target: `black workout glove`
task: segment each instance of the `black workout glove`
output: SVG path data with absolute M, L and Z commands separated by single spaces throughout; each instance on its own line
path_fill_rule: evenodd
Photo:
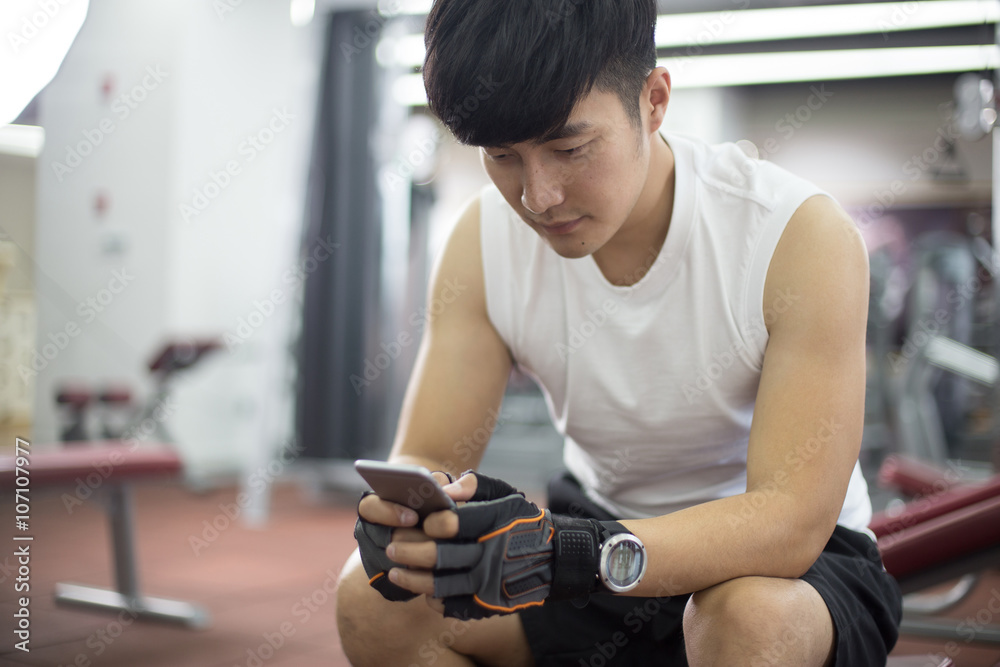
M 614 532 L 627 531 L 621 524 L 551 514 L 525 499 L 524 495 L 505 482 L 473 472 L 479 483 L 472 500 L 458 508 L 459 530 L 455 539 L 438 540 L 437 562 L 434 571 L 434 597 L 444 600 L 445 616 L 466 620 L 516 612 L 529 607 L 543 604 L 546 599 L 565 599 L 584 598 L 597 589 L 598 555 L 602 532 L 608 527 Z
M 362 518 L 359 514 L 354 533 L 359 546 L 360 556 L 370 584 L 374 588 L 385 598 L 391 601 L 405 601 L 415 598 L 416 594 L 391 582 L 388 577 L 388 572 L 392 567 L 401 567 L 386 556 L 386 548 L 391 541 L 393 528 L 388 526 L 372 523 Z M 368 495 L 373 495 L 372 491 L 366 491 L 362 496 L 362 500 Z

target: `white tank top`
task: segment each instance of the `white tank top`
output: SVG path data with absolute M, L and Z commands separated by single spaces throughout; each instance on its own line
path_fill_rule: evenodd
M 569 260 L 558 255 L 510 208 L 493 185 L 484 189 L 481 199 L 481 241 L 488 315 L 519 367 L 540 384 L 555 426 L 565 440 L 564 461 L 592 500 L 620 518 L 649 518 L 745 491 L 748 438 L 767 339 L 763 301 L 765 277 L 774 251 L 789 218 L 806 199 L 823 191 L 769 162 L 749 159 L 734 143 L 711 146 L 685 136 L 663 134 L 675 156 L 676 182 L 674 208 L 666 240 L 658 255 L 647 257 L 648 272 L 632 287 L 615 286 L 605 278 L 592 256 Z M 865 479 L 856 463 L 839 520 L 847 528 L 864 531 L 872 516 Z

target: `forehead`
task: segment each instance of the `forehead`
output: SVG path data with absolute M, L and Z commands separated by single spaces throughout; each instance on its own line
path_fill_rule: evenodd
M 624 116 L 624 110 L 617 95 L 602 90 L 592 89 L 589 93 L 580 99 L 574 107 L 566 123 L 559 128 L 541 137 L 524 143 L 531 146 L 539 146 L 552 141 L 570 138 L 593 132 L 598 132 L 607 127 L 619 124 Z M 498 145 L 496 148 L 509 148 L 513 145 Z

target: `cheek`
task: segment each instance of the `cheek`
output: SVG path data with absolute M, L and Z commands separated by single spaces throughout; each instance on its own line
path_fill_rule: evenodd
M 614 206 L 614 202 L 627 198 L 633 189 L 633 183 L 635 176 L 632 163 L 621 160 L 619 156 L 603 154 L 590 161 L 579 171 L 575 180 L 575 188 L 577 193 L 587 197 L 604 207 Z

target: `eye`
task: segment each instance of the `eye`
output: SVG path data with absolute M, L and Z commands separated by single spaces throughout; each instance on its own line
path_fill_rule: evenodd
M 572 156 L 580 154 L 585 149 L 589 142 L 573 148 L 560 150 L 556 151 L 559 153 L 568 156 Z
M 491 161 L 503 161 L 510 157 L 510 153 L 505 152 L 503 148 L 497 147 L 491 149 L 483 148 L 483 154 Z M 492 153 L 491 154 L 490 150 L 497 151 Z

